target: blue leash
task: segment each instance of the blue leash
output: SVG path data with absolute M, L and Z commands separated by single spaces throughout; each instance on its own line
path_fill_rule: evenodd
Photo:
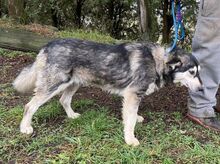
M 177 1 L 176 3 L 177 7 L 176 14 L 175 13 L 175 0 L 173 0 L 171 2 L 172 13 L 174 28 L 174 38 L 172 46 L 168 48 L 167 52 L 171 52 L 176 47 L 178 40 L 183 40 L 185 36 L 184 26 L 183 24 L 181 11 L 181 7 L 180 0 L 176 0 Z M 181 35 L 179 35 L 179 34 L 179 29 L 181 33 Z

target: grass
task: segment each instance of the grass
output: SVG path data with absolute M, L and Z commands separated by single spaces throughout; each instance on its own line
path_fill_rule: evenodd
M 36 163 L 123 163 L 162 163 L 166 164 L 179 163 L 220 163 L 220 147 L 219 145 L 220 141 L 219 134 L 206 130 L 189 122 L 183 121 L 182 115 L 178 112 L 169 113 L 169 115 L 165 112 L 148 112 L 145 116 L 149 121 L 146 123 L 136 125 L 136 134 L 140 141 L 141 145 L 137 147 L 131 147 L 125 144 L 123 138 L 123 126 L 120 119 L 114 117 L 111 112 L 107 107 L 101 107 L 92 100 L 86 99 L 74 101 L 72 105 L 76 111 L 82 114 L 79 118 L 73 120 L 67 118 L 65 113 L 55 97 L 51 102 L 48 103 L 39 110 L 34 117 L 33 124 L 35 132 L 30 137 L 19 133 L 19 122 L 21 121 L 23 110 L 20 105 L 10 109 L 2 105 L 0 107 L 0 158 L 2 162 L 16 161 L 18 163 L 27 163 L 31 162 Z M 168 117 L 170 121 L 163 121 Z
M 98 42 L 103 43 L 107 43 L 112 44 L 119 43 L 123 42 L 121 40 L 117 40 L 108 35 L 104 35 L 97 31 L 93 31 L 77 30 L 68 30 L 64 31 L 58 31 L 56 34 L 57 37 L 64 38 L 75 38 L 89 40 Z
M 19 55 L 24 55 L 33 57 L 36 56 L 36 53 L 30 52 L 24 52 L 26 53 L 19 51 L 14 51 L 1 48 L 0 49 L 0 56 L 10 57 L 11 58 L 15 57 Z

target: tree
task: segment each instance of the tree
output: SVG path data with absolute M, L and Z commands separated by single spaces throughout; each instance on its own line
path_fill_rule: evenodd
M 139 34 L 138 27 L 138 22 L 137 9 L 136 0 L 124 0 L 120 1 L 116 0 L 88 0 L 85 4 L 86 7 L 83 9 L 86 10 L 88 14 L 85 14 L 86 18 L 84 23 L 87 28 L 95 29 L 104 33 L 108 33 L 111 36 L 117 39 L 137 39 Z
M 171 0 L 120 0 L 122 1 L 114 0 L 64 0 L 60 1 L 54 0 L 0 0 L 0 14 L 12 17 L 19 20 L 23 19 L 23 13 L 25 16 L 25 22 L 30 23 L 37 23 L 49 25 L 52 25 L 60 29 L 72 28 L 76 29 L 77 28 L 89 30 L 96 30 L 100 32 L 108 34 L 117 39 L 130 39 L 134 40 L 137 39 L 157 41 L 159 37 L 161 42 L 167 44 L 171 43 L 173 31 L 173 22 L 171 14 Z M 197 2 L 194 0 L 188 0 L 186 1 L 181 1 L 182 6 L 182 10 L 186 32 L 187 44 L 190 44 L 192 36 L 196 18 Z M 23 6 L 25 1 L 25 7 Z
M 110 25 L 108 29 L 112 36 L 116 38 L 120 36 L 120 33 L 122 29 L 121 24 L 122 26 L 122 20 L 123 16 L 122 16 L 125 10 L 124 9 L 125 4 L 123 2 L 119 2 L 116 0 L 111 0 L 107 2 L 106 5 L 107 12 L 107 16 L 110 21 Z
M 8 9 L 9 17 L 10 17 L 16 20 L 16 19 L 20 21 L 21 21 L 22 17 L 23 19 L 24 13 L 24 0 L 8 0 Z
M 171 37 L 170 32 L 171 34 L 171 29 L 173 25 L 173 22 L 171 14 L 171 5 L 169 0 L 164 0 L 163 5 L 163 12 L 162 16 L 163 24 L 162 28 L 163 26 L 162 33 L 162 43 L 170 43 Z
M 150 38 L 150 30 L 149 23 L 151 15 L 150 14 L 149 1 L 147 0 L 138 0 L 139 17 L 140 25 L 140 31 L 142 35 L 142 39 L 145 40 L 149 40 Z
M 60 1 L 50 0 L 49 6 L 45 8 L 51 7 L 51 16 L 53 24 L 53 26 L 60 28 L 63 26 L 73 26 L 76 28 L 83 28 L 83 23 L 85 15 L 84 7 L 85 3 L 86 0 L 76 0 L 74 1 L 70 0 L 66 0 Z M 43 3 L 45 3 L 44 1 Z
M 144 40 L 148 40 L 155 41 L 157 40 L 159 35 L 158 34 L 159 29 L 158 26 L 156 14 L 153 8 L 153 6 L 154 2 L 151 0 L 138 0 L 137 2 L 138 6 L 138 10 L 139 16 L 140 27 L 141 39 Z
M 74 24 L 75 24 L 77 28 L 81 28 L 82 26 L 83 21 L 82 20 L 82 11 L 85 0 L 76 0 L 76 2 L 74 3 L 76 3 L 73 8 L 75 8 L 74 16 L 75 20 L 74 18 Z
M 0 17 L 2 17 L 2 1 L 0 0 Z

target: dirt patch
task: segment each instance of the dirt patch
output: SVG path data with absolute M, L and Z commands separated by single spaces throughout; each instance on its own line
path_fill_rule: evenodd
M 22 55 L 22 54 L 16 57 L 9 57 L 1 56 L 0 54 L 0 84 L 9 83 L 11 83 L 19 72 L 27 65 L 33 62 L 35 60 L 31 57 L 26 55 Z
M 173 85 L 163 88 L 158 92 L 156 92 L 149 96 L 146 96 L 143 100 L 140 107 L 140 111 L 144 116 L 148 111 L 161 112 L 161 111 L 172 112 L 178 111 L 185 115 L 187 109 L 187 95 L 188 97 L 187 89 L 183 87 L 176 87 Z M 0 56 L 0 81 L 1 87 L 0 89 L 4 89 L 4 86 L 10 85 L 20 71 L 26 66 L 30 64 L 34 61 L 34 57 L 23 55 L 14 57 L 10 57 Z M 86 87 L 87 88 L 82 88 L 75 94 L 73 99 L 79 100 L 80 99 L 91 99 L 95 101 L 98 105 L 103 106 L 108 106 L 114 114 L 114 115 L 118 115 L 121 111 L 121 98 L 114 95 L 111 95 L 101 90 L 96 88 Z M 22 105 L 26 104 L 29 97 L 28 96 L 20 95 L 13 91 L 7 98 L 3 99 L 4 101 L 4 105 L 11 107 L 18 105 L 18 104 Z M 219 100 L 219 91 L 217 97 Z

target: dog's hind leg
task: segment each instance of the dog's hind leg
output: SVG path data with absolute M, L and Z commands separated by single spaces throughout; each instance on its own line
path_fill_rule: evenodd
M 136 121 L 137 123 L 138 116 L 137 114 L 140 101 L 140 98 L 133 92 L 128 90 L 127 92 L 126 90 L 123 96 L 124 96 L 123 105 L 123 109 L 122 114 L 123 114 L 124 132 L 125 141 L 128 145 L 132 145 L 135 146 L 139 145 L 139 142 L 137 138 L 135 138 L 134 132 Z
M 79 113 L 75 113 L 72 109 L 71 106 L 72 96 L 75 94 L 79 87 L 78 85 L 73 85 L 75 86 L 71 86 L 65 89 L 60 99 L 60 102 L 65 110 L 66 113 L 69 118 L 74 118 L 72 119 L 79 117 L 80 115 Z
M 42 86 L 37 88 L 36 91 L 35 95 L 28 104 L 25 105 L 24 115 L 22 120 L 20 124 L 20 132 L 23 133 L 29 134 L 33 133 L 33 129 L 31 125 L 32 118 L 34 114 L 38 109 L 39 107 L 45 103 L 54 96 L 56 95 L 67 88 L 67 87 L 71 85 L 70 83 L 62 83 L 64 84 L 59 84 L 59 86 L 55 87 L 53 87 L 53 90 L 48 91 L 48 87 Z

